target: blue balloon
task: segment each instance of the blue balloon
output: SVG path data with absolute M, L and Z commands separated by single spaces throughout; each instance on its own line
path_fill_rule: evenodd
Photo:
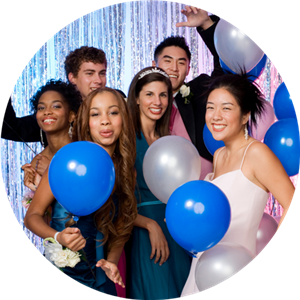
M 266 134 L 264 139 L 264 143 L 271 149 L 278 158 L 289 176 L 293 176 L 299 173 L 299 169 L 300 153 L 299 132 L 298 123 L 296 119 L 290 118 L 292 119 L 283 119 L 276 122 L 269 128 Z
M 254 80 L 259 77 L 265 68 L 267 60 L 267 57 L 264 53 L 264 55 L 257 65 L 251 70 L 246 74 L 253 76 L 252 80 Z
M 283 119 L 292 118 L 296 118 L 296 114 L 293 103 L 290 97 L 290 95 L 288 91 L 284 82 L 279 85 L 274 95 L 273 106 L 276 118 L 279 120 Z
M 221 67 L 225 73 L 228 73 L 237 74 L 237 73 L 233 71 L 225 64 L 221 58 L 219 58 L 220 63 Z
M 260 76 L 264 69 L 267 61 L 267 57 L 264 53 L 264 55 L 262 58 L 254 68 L 248 72 L 246 73 L 249 75 L 254 77 L 250 79 L 254 80 Z M 237 74 L 237 73 L 233 71 L 219 58 L 220 62 L 220 64 L 222 68 L 225 73 L 230 73 Z
M 102 147 L 95 143 L 85 141 L 81 141 L 68 144 L 60 149 L 54 156 L 50 162 L 48 174 L 50 188 L 55 198 L 64 208 L 75 216 L 83 216 L 88 215 L 94 212 L 104 204 L 111 194 L 115 183 L 115 172 L 114 165 L 109 155 Z
M 212 155 L 214 155 L 214 152 L 218 149 L 226 145 L 224 143 L 223 141 L 218 141 L 214 139 L 212 134 L 209 130 L 206 124 L 205 125 L 203 131 L 203 137 L 204 143 L 207 149 L 210 153 Z
M 174 240 L 183 248 L 191 253 L 195 253 L 207 250 L 217 244 L 223 237 L 229 228 L 231 217 L 231 211 L 229 202 L 225 194 L 215 185 L 209 182 L 200 180 L 188 182 L 182 185 L 173 192 L 168 201 L 166 208 L 166 223 L 169 231 Z

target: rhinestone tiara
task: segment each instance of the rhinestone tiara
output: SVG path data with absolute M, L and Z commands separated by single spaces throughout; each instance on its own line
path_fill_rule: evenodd
M 163 71 L 156 68 L 152 68 L 152 69 L 144 71 L 145 72 L 141 73 L 138 79 L 139 80 L 145 76 L 152 73 L 159 73 L 163 75 L 168 78 L 170 77 Z

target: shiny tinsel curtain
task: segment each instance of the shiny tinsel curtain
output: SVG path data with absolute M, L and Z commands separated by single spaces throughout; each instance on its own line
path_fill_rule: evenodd
M 108 63 L 107 80 L 107 86 L 122 90 L 127 94 L 130 82 L 134 75 L 141 69 L 151 65 L 155 46 L 167 36 L 174 35 L 183 35 L 190 47 L 192 55 L 191 68 L 187 82 L 201 73 L 211 74 L 213 65 L 213 59 L 209 51 L 202 41 L 195 28 L 176 28 L 175 23 L 186 19 L 180 12 L 184 5 L 175 2 L 155 1 L 136 1 L 114 5 L 95 11 L 76 20 L 61 30 L 45 43 L 29 62 L 17 82 L 12 93 L 12 102 L 18 117 L 30 114 L 29 100 L 39 87 L 45 84 L 48 79 L 53 78 L 66 80 L 64 69 L 64 59 L 69 52 L 84 45 L 98 47 L 105 51 Z M 23 143 L 9 141 L 1 139 L 1 155 L 3 179 L 9 201 L 18 221 L 29 238 L 39 250 L 43 252 L 42 240 L 24 227 L 23 219 L 26 212 L 21 203 L 22 198 L 27 190 L 23 185 L 23 174 L 21 170 L 22 165 L 31 161 L 34 156 L 42 150 L 40 143 L 29 143 L 31 149 Z M 282 80 L 274 65 L 268 59 L 266 67 L 258 82 L 267 100 L 272 103 L 275 92 Z M 265 211 L 275 216 L 281 215 L 282 210 L 271 194 Z M 296 175 L 292 180 L 296 183 Z

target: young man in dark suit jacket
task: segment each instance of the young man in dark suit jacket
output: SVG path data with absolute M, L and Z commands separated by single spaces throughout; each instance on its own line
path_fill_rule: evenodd
M 169 76 L 172 83 L 174 101 L 170 124 L 172 134 L 179 135 L 188 139 L 195 145 L 201 157 L 202 166 L 201 179 L 205 177 L 207 173 L 212 171 L 212 156 L 205 146 L 203 139 L 203 130 L 205 123 L 205 117 L 206 105 L 204 102 L 204 94 L 207 88 L 207 84 L 210 77 L 206 74 L 201 74 L 188 83 L 184 82 L 189 72 L 190 68 L 191 53 L 187 44 L 184 38 L 179 36 L 172 36 L 163 40 L 155 49 L 153 65 L 162 68 Z M 198 32 L 214 57 L 214 70 L 211 76 L 215 76 L 222 73 L 220 68 L 219 58 L 214 46 L 214 32 L 219 19 L 217 16 L 208 16 L 208 12 L 192 7 L 186 6 L 186 9 L 181 12 L 187 16 L 187 22 L 177 23 L 177 27 L 185 26 L 196 27 Z M 173 129 L 182 127 L 177 133 Z M 179 112 L 180 118 L 177 117 Z

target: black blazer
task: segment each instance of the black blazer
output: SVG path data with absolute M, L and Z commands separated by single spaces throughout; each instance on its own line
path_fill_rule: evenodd
M 204 31 L 199 28 L 197 30 L 208 48 L 214 57 L 214 70 L 212 73 L 211 77 L 207 74 L 202 74 L 185 84 L 190 87 L 190 89 L 193 94 L 189 104 L 185 104 L 185 100 L 179 92 L 177 94 L 175 98 L 176 103 L 186 129 L 192 142 L 195 146 L 202 157 L 211 161 L 213 160 L 213 156 L 209 152 L 206 147 L 203 140 L 203 131 L 205 123 L 205 115 L 206 109 L 205 96 L 205 92 L 210 79 L 224 73 L 223 72 L 220 67 L 219 57 L 214 46 L 214 32 L 217 24 L 220 19 L 216 16 L 210 16 L 215 23 L 211 27 Z

